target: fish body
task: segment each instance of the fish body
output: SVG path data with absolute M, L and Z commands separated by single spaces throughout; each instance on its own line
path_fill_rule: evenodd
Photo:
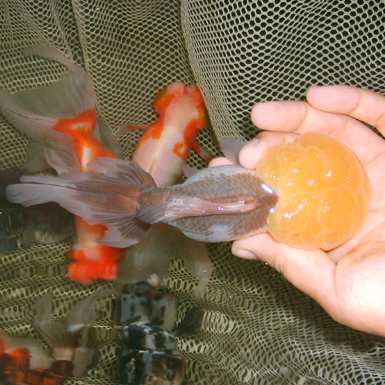
M 268 216 L 278 201 L 278 196 L 256 175 L 255 171 L 245 169 L 237 165 L 212 167 L 198 172 L 181 185 L 159 188 L 150 176 L 135 164 L 116 159 L 98 158 L 89 163 L 95 173 L 67 174 L 60 178 L 40 176 L 22 178 L 23 185 L 15 185 L 7 187 L 7 193 L 10 200 L 27 206 L 48 201 L 55 201 L 71 212 L 76 213 L 92 223 L 105 223 L 108 229 L 101 243 L 116 247 L 125 247 L 138 243 L 146 234 L 153 223 L 163 222 L 176 227 L 189 237 L 205 242 L 222 242 L 246 237 L 266 230 Z
M 201 148 L 196 139 L 198 132 L 208 126 L 208 116 L 204 101 L 198 86 L 194 83 L 188 86 L 180 82 L 174 82 L 159 92 L 154 101 L 155 110 L 160 116 L 156 121 L 148 126 L 139 141 L 132 156 L 132 160 L 153 177 L 157 186 L 162 187 L 172 185 L 179 181 L 183 173 L 182 167 L 186 162 L 191 149 L 193 148 L 208 162 L 211 157 Z M 137 128 L 129 124 L 128 128 L 132 127 Z
M 62 133 L 73 139 L 73 144 L 75 153 L 80 165 L 80 171 L 84 172 L 88 171 L 87 167 L 87 163 L 94 158 L 103 157 L 117 158 L 118 156 L 113 152 L 105 148 L 98 139 L 95 138 L 94 133 L 97 121 L 97 117 L 95 109 L 91 109 L 82 113 L 78 116 L 72 119 L 66 118 L 59 119 L 56 124 L 52 127 L 54 131 Z
M 99 288 L 84 300 L 76 304 L 66 317 L 54 322 L 50 321 L 52 310 L 52 292 L 40 298 L 35 305 L 37 311 L 34 320 L 35 327 L 51 348 L 49 353 L 38 340 L 26 337 L 13 338 L 0 331 L 0 379 L 6 384 L 43 385 L 61 385 L 66 378 L 84 376 L 88 370 L 95 366 L 99 359 L 99 347 L 103 344 L 97 341 L 94 329 L 89 325 L 96 320 L 96 313 L 94 307 L 95 300 L 111 295 L 112 291 Z
M 185 371 L 185 360 L 183 356 L 178 350 L 175 336 L 176 328 L 176 319 L 178 302 L 177 298 L 170 290 L 163 286 L 153 286 L 148 282 L 144 281 L 133 284 L 129 284 L 124 287 L 117 304 L 115 327 L 122 342 L 123 348 L 119 369 L 119 384 L 166 385 L 177 385 L 182 382 Z
M 39 171 L 50 166 L 54 168 L 58 174 L 69 172 L 82 172 L 89 171 L 87 165 L 90 160 L 100 157 L 118 158 L 122 153 L 120 146 L 116 139 L 103 121 L 97 118 L 96 109 L 96 98 L 91 78 L 86 71 L 72 63 L 59 51 L 53 48 L 40 45 L 28 49 L 24 54 L 41 56 L 64 64 L 68 70 L 59 81 L 48 86 L 20 92 L 11 95 L 6 90 L 0 90 L 0 108 L 4 116 L 22 132 L 32 138 L 35 142 L 29 152 L 31 156 L 26 168 L 32 171 Z M 103 237 L 107 228 L 102 224 L 91 226 L 81 218 L 77 216 L 76 221 L 78 239 L 77 243 L 72 247 L 69 254 L 72 261 L 69 266 L 68 273 L 69 278 L 83 283 L 88 284 L 99 278 L 110 281 L 118 276 L 118 265 L 124 256 L 125 250 L 113 248 L 100 244 L 97 240 Z
M 238 239 L 266 230 L 267 217 L 275 205 L 278 199 L 274 192 L 265 185 L 253 170 L 247 170 L 239 166 L 222 166 L 203 170 L 189 179 L 183 184 L 160 190 L 152 187 L 143 188 L 141 200 L 137 212 L 140 219 L 147 223 L 155 223 L 161 221 L 178 228 L 188 237 L 205 242 L 220 242 Z

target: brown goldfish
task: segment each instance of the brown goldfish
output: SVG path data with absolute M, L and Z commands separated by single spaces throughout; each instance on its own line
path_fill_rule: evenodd
M 134 163 L 112 158 L 97 158 L 88 163 L 89 168 L 94 173 L 70 173 L 62 174 L 58 177 L 42 176 L 22 177 L 22 184 L 7 186 L 7 195 L 9 200 L 27 206 L 47 202 L 56 202 L 69 211 L 84 218 L 90 224 L 104 223 L 108 228 L 100 242 L 113 247 L 125 247 L 136 244 L 146 235 L 152 224 L 162 222 L 176 227 L 189 237 L 204 242 L 220 242 L 244 238 L 267 230 L 267 218 L 278 201 L 278 195 L 259 178 L 254 170 L 245 169 L 238 165 L 231 165 L 208 168 L 196 173 L 183 184 L 162 188 L 156 187 L 153 178 Z

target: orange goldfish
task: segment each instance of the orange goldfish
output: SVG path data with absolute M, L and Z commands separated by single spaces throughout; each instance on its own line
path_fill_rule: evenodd
M 208 163 L 212 157 L 200 146 L 196 139 L 198 132 L 208 126 L 208 116 L 204 101 L 198 86 L 194 83 L 188 86 L 180 82 L 174 82 L 159 92 L 154 101 L 154 108 L 160 116 L 156 121 L 148 126 L 139 141 L 133 154 L 132 160 L 153 177 L 157 186 L 162 187 L 175 184 L 183 174 L 182 167 L 186 162 L 191 149 L 194 148 Z M 127 125 L 128 129 L 143 128 L 143 126 Z
M 44 385 L 61 385 L 67 377 L 82 377 L 99 362 L 99 348 L 102 343 L 97 342 L 94 329 L 89 325 L 96 320 L 94 305 L 95 300 L 112 294 L 111 290 L 104 290 L 100 287 L 92 294 L 84 300 L 77 303 L 65 318 L 51 323 L 50 319 L 52 307 L 52 292 L 39 299 L 35 306 L 37 311 L 34 321 L 35 326 L 51 348 L 51 354 L 47 353 L 42 344 L 37 340 L 26 337 L 13 338 L 0 331 L 0 380 L 7 384 Z
M 119 144 L 104 122 L 97 118 L 95 107 L 96 100 L 91 77 L 81 68 L 72 63 L 59 51 L 53 48 L 40 45 L 26 49 L 25 54 L 40 56 L 60 62 L 68 68 L 68 72 L 61 77 L 60 81 L 49 86 L 19 92 L 11 95 L 6 90 L 0 90 L 0 108 L 4 116 L 23 133 L 36 141 L 29 152 L 32 156 L 27 163 L 26 168 L 33 171 L 39 171 L 51 165 L 58 173 L 80 171 L 88 171 L 87 164 L 90 160 L 100 157 L 118 158 L 122 152 Z M 78 242 L 70 251 L 70 257 L 73 262 L 69 265 L 68 278 L 87 284 L 99 278 L 106 280 L 116 279 L 118 271 L 118 263 L 123 259 L 126 250 L 102 245 L 96 241 L 103 237 L 106 229 L 104 225 L 91 226 L 81 218 L 77 216 L 76 220 L 77 226 Z

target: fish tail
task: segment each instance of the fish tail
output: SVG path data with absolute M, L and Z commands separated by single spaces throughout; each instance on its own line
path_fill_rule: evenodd
M 20 99 L 15 96 L 18 94 L 10 94 L 7 90 L 0 89 L 0 109 L 2 113 L 7 119 L 9 121 L 24 134 L 34 140 L 40 141 L 44 140 L 45 134 L 47 129 L 52 128 L 57 121 L 57 119 L 49 116 L 45 116 L 35 112 L 27 107 Z
M 34 324 L 36 328 L 53 350 L 53 356 L 56 361 L 69 361 L 74 364 L 70 366 L 74 373 L 60 373 L 64 376 L 80 376 L 85 375 L 89 368 L 95 365 L 98 360 L 100 343 L 96 340 L 94 332 L 90 326 L 97 318 L 94 304 L 96 300 L 106 297 L 113 293 L 112 290 L 99 287 L 95 292 L 82 301 L 78 302 L 67 315 L 65 318 L 54 322 L 50 322 L 52 310 L 52 292 L 50 292 L 38 300 L 36 304 L 36 314 L 34 320 Z
M 39 87 L 10 94 L 8 91 L 0 89 L 0 109 L 3 115 L 22 133 L 34 140 L 42 143 L 44 148 L 38 153 L 34 151 L 33 156 L 27 160 L 26 169 L 36 171 L 41 171 L 47 168 L 47 164 L 55 169 L 58 173 L 80 171 L 72 139 L 61 133 L 53 131 L 61 119 L 74 119 L 88 111 L 95 111 L 95 103 L 96 99 L 91 78 L 85 70 L 69 61 L 60 51 L 52 47 L 37 45 L 24 51 L 24 55 L 36 55 L 59 62 L 67 67 L 68 71 L 58 81 L 46 87 Z M 96 124 L 96 111 L 94 119 Z
M 195 299 L 202 299 L 212 274 L 213 267 L 204 243 L 186 237 L 183 233 L 172 227 L 161 224 L 157 224 L 152 227 L 142 242 L 129 248 L 125 259 L 119 267 L 119 277 L 115 285 L 120 292 L 123 283 L 133 283 L 146 280 L 152 274 L 156 274 L 160 279 L 164 279 L 170 266 L 172 259 L 182 258 L 187 271 L 195 277 L 199 282 L 193 293 Z
M 40 142 L 37 151 L 35 142 L 28 151 L 29 157 L 24 167 L 29 171 L 42 171 L 50 166 L 56 169 L 57 173 L 72 171 L 80 171 L 80 166 L 74 148 L 73 139 L 62 133 L 54 131 L 53 128 L 57 123 L 58 119 L 50 116 L 34 112 L 33 108 L 27 107 L 18 94 L 11 94 L 7 91 L 0 89 L 0 109 L 5 118 L 10 122 L 22 133 L 26 135 L 35 141 Z
M 54 83 L 47 87 L 40 87 L 11 94 L 4 90 L 0 90 L 0 108 L 5 117 L 23 133 L 35 140 L 43 140 L 45 137 L 45 132 L 47 128 L 51 128 L 57 123 L 58 119 L 65 118 L 74 118 L 86 111 L 95 109 L 95 95 L 91 78 L 85 70 L 69 61 L 61 52 L 54 48 L 42 45 L 38 45 L 23 51 L 27 55 L 36 55 L 57 61 L 64 65 L 68 68 L 68 72 L 64 74 L 58 82 Z
M 28 101 L 28 105 L 33 109 L 37 110 L 43 115 L 50 116 L 54 116 L 58 118 L 73 118 L 88 110 L 95 109 L 96 98 L 91 77 L 84 69 L 76 65 L 66 58 L 64 54 L 55 48 L 42 45 L 38 45 L 27 48 L 24 52 L 24 55 L 34 55 L 53 60 L 62 64 L 69 70 L 62 76 L 58 82 L 54 83 L 47 87 L 41 87 L 16 94 L 23 96 L 24 100 Z
M 106 245 L 119 248 L 127 247 L 137 243 L 143 238 L 151 226 L 137 218 L 137 207 L 141 198 L 141 190 L 143 186 L 155 186 L 153 178 L 134 163 L 112 158 L 98 158 L 89 162 L 90 170 L 95 173 L 73 173 L 63 174 L 59 177 L 53 177 L 41 175 L 21 178 L 22 184 L 11 185 L 6 188 L 7 197 L 9 201 L 27 206 L 54 201 L 72 213 L 81 217 L 89 224 L 104 224 L 107 228 L 100 242 Z

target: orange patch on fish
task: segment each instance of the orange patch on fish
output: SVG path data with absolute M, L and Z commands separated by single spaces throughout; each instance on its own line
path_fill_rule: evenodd
M 92 108 L 91 110 L 85 111 L 75 118 L 63 118 L 58 121 L 53 127 L 54 130 L 64 133 L 68 135 L 73 136 L 72 132 L 92 132 L 95 127 L 97 119 L 96 111 Z
M 31 354 L 27 348 L 18 348 L 18 349 L 5 353 L 0 354 L 0 361 L 5 362 L 3 361 L 7 360 L 7 366 L 13 366 L 26 369 L 29 368 L 29 364 L 31 356 Z
M 159 117 L 156 121 L 147 128 L 139 140 L 136 147 L 135 151 L 138 151 L 143 143 L 150 139 L 159 140 L 161 137 L 162 133 L 164 129 L 164 117 Z
M 183 174 L 182 167 L 185 163 L 192 147 L 207 161 L 211 157 L 200 146 L 196 139 L 199 131 L 207 127 L 209 123 L 207 110 L 201 92 L 196 84 L 186 85 L 180 82 L 174 82 L 159 92 L 153 103 L 155 110 L 160 116 L 156 121 L 149 125 L 136 146 L 132 159 L 136 163 L 143 169 L 151 173 L 159 187 L 175 184 Z M 134 125 L 127 125 L 128 129 L 139 128 Z
M 86 171 L 86 165 L 90 159 L 98 157 L 108 157 L 117 158 L 117 156 L 112 152 L 103 147 L 102 145 L 93 135 L 97 119 L 96 111 L 92 109 L 84 112 L 77 117 L 72 119 L 62 118 L 53 127 L 54 130 L 66 134 L 74 139 L 74 148 L 78 159 L 82 167 L 82 171 Z
M 155 98 L 153 104 L 156 112 L 160 115 L 164 115 L 166 111 L 165 111 L 170 104 L 173 100 L 182 96 L 186 93 L 185 89 L 188 88 L 181 83 L 175 83 L 170 84 L 170 86 L 166 87 L 159 92 Z
M 371 189 L 370 180 L 364 168 L 353 152 L 348 147 L 336 140 L 326 135 L 317 133 L 306 133 L 299 136 L 295 142 L 283 144 L 269 149 L 262 160 L 257 164 L 256 169 L 258 176 L 279 195 L 279 202 L 268 218 L 268 230 L 275 239 L 286 243 L 293 247 L 309 250 L 319 249 L 330 250 L 349 240 L 358 230 L 362 224 L 367 212 L 371 195 Z
M 117 248 L 101 244 L 97 240 L 103 238 L 106 228 L 104 225 L 90 225 L 80 217 L 76 217 L 77 226 L 79 239 L 78 244 L 70 249 L 69 254 L 71 261 L 68 270 L 68 277 L 73 280 L 86 284 L 92 283 L 95 280 L 99 279 L 108 280 L 112 280 L 116 279 L 118 275 L 119 265 L 124 259 L 127 249 L 123 248 Z

